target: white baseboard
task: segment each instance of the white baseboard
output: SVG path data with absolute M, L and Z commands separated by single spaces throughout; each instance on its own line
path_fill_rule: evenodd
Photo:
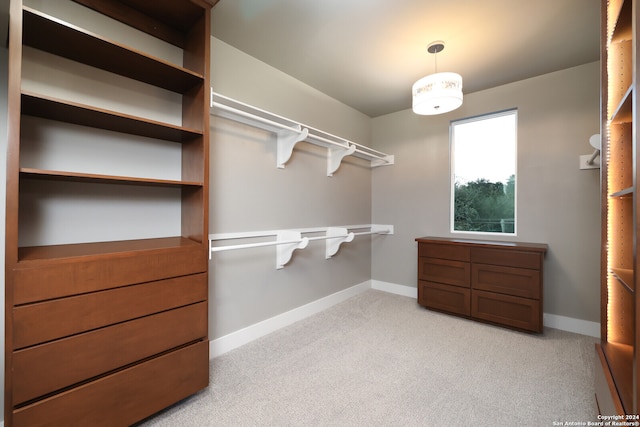
M 371 288 L 373 289 L 395 294 L 409 297 L 417 299 L 417 288 L 409 286 L 401 285 L 393 283 L 375 280 L 371 280 Z
M 210 357 L 214 358 L 259 338 L 331 307 L 369 289 L 373 289 L 417 299 L 417 291 L 416 287 L 375 280 L 370 280 L 278 315 L 211 341 L 210 346 Z M 600 323 L 551 314 L 544 313 L 543 324 L 548 327 L 598 338 L 600 337 Z
M 210 341 L 210 358 L 214 358 L 277 330 L 293 324 L 295 322 L 316 314 L 371 288 L 371 281 L 367 281 L 343 290 L 289 311 L 257 323 Z
M 600 323 L 567 317 L 566 316 L 544 313 L 543 322 L 544 326 L 589 336 L 600 338 Z
M 600 338 L 600 323 L 573 318 L 554 314 L 544 313 L 543 318 L 543 322 L 544 326 L 593 337 Z M 372 288 L 375 289 L 408 297 L 417 298 L 417 288 L 386 282 L 372 280 Z

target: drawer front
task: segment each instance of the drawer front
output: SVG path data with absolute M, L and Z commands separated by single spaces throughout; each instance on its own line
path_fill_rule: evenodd
M 540 301 L 536 300 L 511 296 L 476 290 L 473 290 L 471 297 L 471 316 L 475 318 L 502 325 L 519 329 L 536 332 L 542 332 L 542 322 Z
M 434 310 L 443 311 L 463 316 L 470 316 L 470 290 L 460 287 L 447 285 L 425 281 L 419 281 L 418 286 L 418 304 Z
M 473 289 L 476 289 L 535 299 L 540 299 L 541 293 L 541 284 L 540 271 L 527 269 L 491 265 L 477 264 L 472 264 L 472 276 L 471 285 Z
M 419 243 L 418 248 L 418 253 L 419 257 L 426 257 L 444 259 L 462 261 L 470 261 L 470 248 L 465 246 L 447 244 L 429 243 Z
M 53 340 L 178 307 L 207 300 L 207 274 L 194 275 L 137 285 L 61 299 L 21 306 L 13 308 L 14 340 L 14 349 L 18 349 L 36 344 Z
M 427 258 L 422 257 L 418 259 L 419 266 L 418 279 L 463 287 L 470 287 L 470 264 L 465 262 L 444 260 L 441 259 Z
M 207 302 L 202 302 L 193 305 L 130 321 L 67 338 L 13 352 L 14 379 L 14 404 L 18 404 L 105 373 L 190 342 L 207 339 Z
M 144 251 L 140 254 L 125 253 L 108 257 L 88 256 L 84 259 L 71 262 L 58 262 L 36 268 L 28 268 L 29 262 L 19 264 L 19 268 L 15 270 L 15 279 L 14 302 L 17 305 L 115 288 L 135 284 L 143 283 L 188 275 L 207 271 L 208 261 L 207 252 L 200 244 L 184 248 L 153 251 Z
M 126 369 L 47 399 L 28 405 L 13 412 L 13 426 L 18 427 L 57 426 L 103 426 L 130 425 L 147 417 L 195 393 L 208 385 L 208 369 L 209 365 L 208 350 L 209 342 L 202 341 Z
M 510 249 L 473 248 L 472 248 L 471 249 L 471 262 L 492 265 L 499 265 L 540 270 L 542 267 L 542 254 L 535 252 L 529 252 Z

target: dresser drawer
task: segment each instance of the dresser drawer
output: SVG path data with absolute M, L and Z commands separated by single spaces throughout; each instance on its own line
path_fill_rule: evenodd
M 74 262 L 50 262 L 36 268 L 29 268 L 29 262 L 19 263 L 15 273 L 14 305 L 19 305 L 93 292 L 125 286 L 206 272 L 208 263 L 207 252 L 200 243 L 177 248 L 123 252 L 113 256 L 93 255 L 73 258 Z
M 494 265 L 500 265 L 514 267 L 534 269 L 542 269 L 542 255 L 537 252 L 531 252 L 509 249 L 475 248 L 471 248 L 471 262 Z
M 496 292 L 498 293 L 535 299 L 539 299 L 541 295 L 541 279 L 539 270 L 480 264 L 472 264 L 472 274 L 471 287 L 475 289 Z
M 418 260 L 418 279 L 463 287 L 470 287 L 470 264 L 464 262 L 430 258 L 420 257 Z
M 418 303 L 423 306 L 432 309 L 456 314 L 466 316 L 470 316 L 470 290 L 465 288 L 420 280 L 418 283 Z
M 542 322 L 540 301 L 524 298 L 505 295 L 482 291 L 478 290 L 474 290 L 471 295 L 471 313 L 472 317 L 494 323 L 519 329 L 536 332 L 542 332 Z
M 88 383 L 73 389 L 15 410 L 13 414 L 13 427 L 64 426 L 120 426 L 131 425 L 193 394 L 207 386 L 209 374 L 208 341 L 202 341 L 185 347 Z
M 207 300 L 207 274 L 197 274 L 188 276 L 120 288 L 21 306 L 13 308 L 14 349 L 18 349 L 36 344 L 53 340 L 178 307 Z
M 470 252 L 469 247 L 448 244 L 430 243 L 419 243 L 418 248 L 418 253 L 419 257 L 426 257 L 444 259 L 462 261 L 468 262 L 470 259 Z
M 207 302 L 201 302 L 196 304 L 123 323 L 17 351 L 13 355 L 14 383 L 14 403 L 18 404 L 43 395 L 122 367 L 148 357 L 197 340 L 207 340 Z

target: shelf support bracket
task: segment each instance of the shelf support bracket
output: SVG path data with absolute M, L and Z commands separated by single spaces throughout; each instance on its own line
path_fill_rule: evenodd
M 299 132 L 293 132 L 289 130 L 282 130 L 277 132 L 277 168 L 284 168 L 289 159 L 291 158 L 294 147 L 297 143 L 305 140 L 308 136 L 308 128 L 303 128 L 299 125 L 295 125 Z
M 282 230 L 277 233 L 277 242 L 289 242 L 293 241 L 293 243 L 286 243 L 278 244 L 276 248 L 276 269 L 282 269 L 291 260 L 293 253 L 296 249 L 303 249 L 307 247 L 309 240 L 307 237 L 302 238 L 300 232 L 288 230 Z
M 327 170 L 327 176 L 332 177 L 334 172 L 336 172 L 340 165 L 344 157 L 354 154 L 356 147 L 355 145 L 349 145 L 349 147 L 332 146 L 328 147 Z
M 328 227 L 326 234 L 327 238 L 326 243 L 326 249 L 325 258 L 328 259 L 337 253 L 339 249 L 341 244 L 345 242 L 352 242 L 355 236 L 353 232 L 348 232 L 347 228 L 337 227 Z

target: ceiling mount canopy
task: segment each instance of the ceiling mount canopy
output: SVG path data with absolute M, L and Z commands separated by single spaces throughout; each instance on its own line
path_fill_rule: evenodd
M 414 113 L 422 115 L 432 115 L 441 114 L 452 111 L 462 105 L 463 98 L 462 89 L 462 78 L 459 74 L 451 72 L 437 72 L 437 54 L 444 49 L 444 42 L 440 41 L 435 41 L 428 45 L 427 50 L 429 53 L 434 54 L 435 66 L 435 73 L 419 79 L 412 87 L 412 94 L 413 100 L 412 104 Z

